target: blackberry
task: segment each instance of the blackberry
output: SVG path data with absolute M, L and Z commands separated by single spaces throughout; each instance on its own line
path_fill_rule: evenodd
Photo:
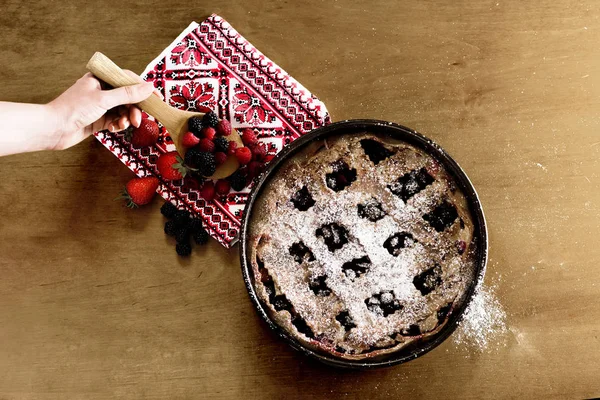
M 294 205 L 294 207 L 301 211 L 306 211 L 316 203 L 306 186 L 304 186 L 299 190 L 292 196 L 291 200 Z
M 192 218 L 189 222 L 188 226 L 191 232 L 197 232 L 195 231 L 203 230 L 203 228 L 201 220 L 196 218 Z
M 240 171 L 236 171 L 229 177 L 228 178 L 232 188 L 236 191 L 240 191 L 244 189 L 246 185 L 246 178 Z
M 189 242 L 181 242 L 176 244 L 176 251 L 179 256 L 185 257 L 190 255 L 192 250 L 191 245 Z
M 204 126 L 211 127 L 215 128 L 218 124 L 219 120 L 217 114 L 212 111 L 207 113 L 206 113 L 202 119 L 202 123 Z
M 190 232 L 189 228 L 187 226 L 183 226 L 178 228 L 175 235 L 176 241 L 178 243 L 189 242 Z
M 188 166 L 192 167 L 196 167 L 199 155 L 201 153 L 199 149 L 195 148 L 191 148 L 189 149 L 188 149 L 184 157 L 184 163 Z
M 203 228 L 192 233 L 193 238 L 196 244 L 202 245 L 207 243 L 209 239 L 209 234 Z
M 190 213 L 184 210 L 177 210 L 173 218 L 173 220 L 177 226 L 186 226 L 189 222 L 190 217 Z
M 198 117 L 191 117 L 188 121 L 188 130 L 192 132 L 195 136 L 200 137 L 201 137 L 201 133 L 203 126 L 202 118 Z
M 226 138 L 222 137 L 218 137 L 213 140 L 213 142 L 215 146 L 215 152 L 221 152 L 226 153 L 228 149 L 229 145 L 229 141 Z
M 198 169 L 200 174 L 204 176 L 209 176 L 213 175 L 216 170 L 216 160 L 213 154 L 205 152 L 200 152 L 196 158 L 196 165 Z
M 178 211 L 175 205 L 174 206 L 171 202 L 167 201 L 162 205 L 160 210 L 161 214 L 167 218 L 173 218 L 176 212 Z
M 168 221 L 165 223 L 164 230 L 165 234 L 169 235 L 170 236 L 175 236 L 177 231 L 177 226 L 175 222 L 173 221 Z

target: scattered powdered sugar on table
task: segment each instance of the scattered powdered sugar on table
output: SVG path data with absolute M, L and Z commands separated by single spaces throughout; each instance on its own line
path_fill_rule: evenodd
M 497 348 L 506 345 L 505 341 L 508 330 L 506 324 L 506 313 L 503 307 L 498 300 L 495 294 L 495 287 L 481 284 L 476 290 L 471 302 L 467 308 L 459 325 L 453 336 L 454 343 L 458 345 L 465 345 L 469 348 L 481 352 L 491 348 Z

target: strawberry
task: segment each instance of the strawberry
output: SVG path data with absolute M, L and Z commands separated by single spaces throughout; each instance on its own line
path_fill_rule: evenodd
M 157 168 L 162 178 L 169 181 L 182 179 L 187 174 L 187 169 L 184 165 L 184 162 L 176 151 L 172 151 L 174 152 L 165 153 L 160 156 L 157 162 Z
M 208 139 L 212 141 L 214 138 L 216 134 L 216 130 L 214 128 L 210 127 L 206 127 L 202 129 L 202 131 L 203 137 Z
M 229 141 L 228 145 L 228 149 L 227 154 L 230 155 L 235 155 L 235 152 L 238 146 L 238 144 L 237 143 L 233 141 Z
M 210 140 L 207 138 L 204 138 L 200 139 L 199 144 L 198 146 L 200 151 L 204 152 L 211 153 L 214 151 L 215 147 L 214 143 Z
M 132 135 L 130 142 L 133 146 L 137 148 L 146 146 L 150 146 L 156 143 L 159 135 L 159 128 L 156 122 L 147 118 L 142 120 L 139 127 L 134 129 Z
M 246 128 L 242 130 L 242 135 L 241 137 L 243 142 L 245 146 L 249 146 L 254 145 L 257 141 L 256 135 L 255 134 L 253 130 L 249 128 Z
M 214 199 L 215 193 L 215 189 L 214 185 L 212 181 L 206 181 L 202 187 L 200 191 L 201 196 L 207 201 L 210 201 Z
M 219 179 L 221 180 L 218 180 L 215 186 L 215 189 L 216 193 L 223 196 L 228 194 L 230 190 L 230 182 L 224 179 Z
M 184 147 L 189 148 L 196 146 L 199 143 L 200 139 L 193 133 L 189 131 L 184 134 L 184 135 L 182 139 L 182 143 Z
M 232 132 L 232 128 L 230 122 L 226 120 L 222 120 L 217 124 L 216 129 L 217 134 L 221 135 L 222 136 L 229 136 Z
M 155 194 L 159 184 L 159 180 L 155 177 L 145 177 L 141 178 L 135 178 L 130 180 L 126 185 L 121 196 L 114 200 L 123 199 L 127 200 L 127 207 L 133 208 L 150 203 Z
M 216 164 L 219 165 L 223 164 L 226 160 L 228 155 L 222 152 L 217 152 L 214 154 L 215 158 Z
M 235 155 L 241 165 L 245 165 L 249 163 L 252 159 L 252 155 L 251 150 L 247 147 L 241 147 L 243 148 L 238 148 L 235 153 Z

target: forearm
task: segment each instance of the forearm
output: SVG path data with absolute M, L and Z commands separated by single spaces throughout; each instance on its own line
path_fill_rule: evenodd
M 26 152 L 53 149 L 56 145 L 57 141 L 59 126 L 57 115 L 53 111 L 50 106 L 46 105 L 4 102 L 0 102 L 0 119 L 1 123 L 0 138 L 0 156 Z

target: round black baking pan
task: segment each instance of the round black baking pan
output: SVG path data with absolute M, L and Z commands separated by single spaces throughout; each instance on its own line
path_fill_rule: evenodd
M 243 277 L 250 297 L 259 314 L 274 331 L 294 348 L 309 356 L 332 366 L 359 369 L 365 369 L 395 365 L 412 360 L 430 351 L 449 337 L 456 328 L 476 289 L 484 276 L 487 260 L 488 238 L 484 214 L 477 194 L 471 182 L 460 166 L 437 144 L 413 130 L 395 123 L 376 120 L 347 120 L 319 128 L 299 138 L 287 146 L 269 163 L 265 172 L 255 181 L 247 202 L 240 235 L 240 256 Z M 463 301 L 452 312 L 448 321 L 439 332 L 425 340 L 418 340 L 406 347 L 387 355 L 357 361 L 341 359 L 329 354 L 316 351 L 305 346 L 272 321 L 262 303 L 257 296 L 247 243 L 249 226 L 252 216 L 254 204 L 262 189 L 285 161 L 293 156 L 306 145 L 313 141 L 339 135 L 349 135 L 363 132 L 386 135 L 394 139 L 401 140 L 422 149 L 441 163 L 453 178 L 464 194 L 474 222 L 475 256 L 475 271 Z

